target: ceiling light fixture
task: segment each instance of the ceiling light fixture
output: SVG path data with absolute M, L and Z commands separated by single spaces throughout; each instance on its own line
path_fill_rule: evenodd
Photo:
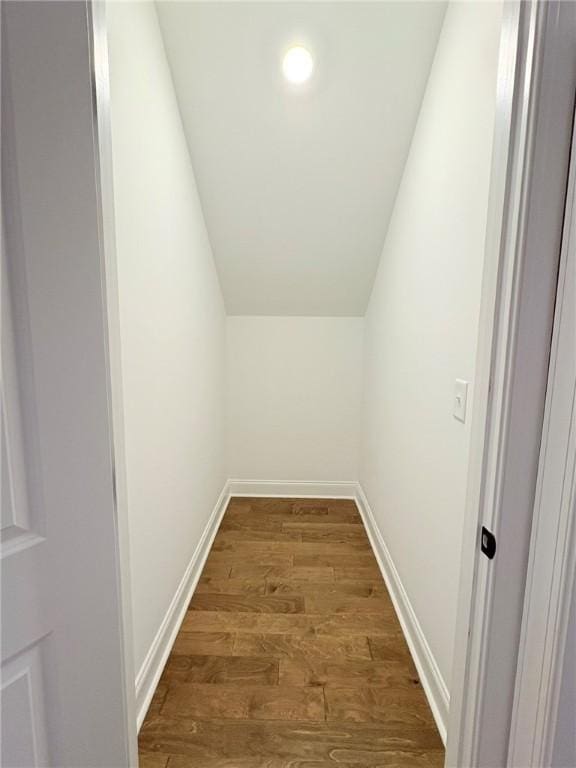
M 283 73 L 286 79 L 290 82 L 296 84 L 300 84 L 305 82 L 311 77 L 314 66 L 314 62 L 312 56 L 308 50 L 300 46 L 296 46 L 289 49 L 284 56 L 282 67 Z

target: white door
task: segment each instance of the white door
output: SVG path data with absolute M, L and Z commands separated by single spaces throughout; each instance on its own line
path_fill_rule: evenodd
M 135 723 L 129 721 L 122 625 L 121 583 L 110 420 L 108 354 L 95 129 L 89 8 L 85 2 L 2 2 L 2 227 L 1 534 L 0 547 L 2 584 L 1 681 L 2 767 L 10 768 L 38 766 L 118 768 L 129 765 L 133 754 Z
M 2 766 L 27 766 L 47 764 L 44 701 L 42 677 L 42 648 L 51 628 L 47 610 L 43 610 L 47 596 L 41 593 L 47 581 L 45 528 L 35 511 L 37 507 L 31 502 L 28 484 L 33 468 L 25 459 L 23 417 L 16 354 L 16 339 L 5 243 L 2 255 L 1 342 L 2 350 L 1 411 L 1 449 L 2 453 L 1 476 L 2 524 L 1 534 L 2 598 Z

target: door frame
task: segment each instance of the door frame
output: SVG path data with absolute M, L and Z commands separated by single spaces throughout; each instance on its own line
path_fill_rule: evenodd
M 106 0 L 85 0 L 87 7 L 93 100 L 94 148 L 99 205 L 100 251 L 104 274 L 103 294 L 106 306 L 106 340 L 108 345 L 110 426 L 112 437 L 112 452 L 118 543 L 118 556 L 122 577 L 120 586 L 122 610 L 121 622 L 124 650 L 124 664 L 125 708 L 128 731 L 126 737 L 129 766 L 138 766 L 138 738 L 133 630 L 126 463 L 123 396 L 121 365 L 120 320 L 116 242 L 112 154 L 110 78 L 109 71 L 108 37 L 106 21 Z
M 576 74 L 574 3 L 532 0 L 525 2 L 505 2 L 498 73 L 497 101 L 476 371 L 476 399 L 473 417 L 446 762 L 449 767 L 507 765 L 509 741 L 542 429 L 570 151 Z M 483 524 L 497 535 L 497 554 L 492 561 L 480 553 L 480 531 Z
M 538 462 L 546 390 L 562 224 L 557 211 L 563 211 L 570 144 L 573 99 L 576 86 L 576 48 L 570 8 L 576 4 L 547 0 L 504 0 L 498 87 L 477 356 L 475 391 L 449 722 L 446 765 L 457 768 L 487 765 L 495 752 L 507 753 Z M 131 639 L 125 457 L 124 453 L 112 171 L 107 38 L 104 0 L 88 0 L 93 58 L 93 88 L 102 221 L 102 255 L 105 262 L 117 506 L 123 579 L 124 637 Z M 126 643 L 125 677 L 130 721 L 135 725 L 131 735 L 131 764 L 137 765 L 132 644 Z M 497 533 L 496 559 L 489 561 L 479 554 L 479 531 L 482 524 Z M 493 685 L 506 692 L 498 698 L 507 726 L 486 707 Z M 501 611 L 512 606 L 513 619 L 502 633 Z M 506 674 L 502 677 L 501 651 L 505 659 Z

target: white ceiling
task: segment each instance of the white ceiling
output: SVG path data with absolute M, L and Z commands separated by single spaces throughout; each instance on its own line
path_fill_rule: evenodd
M 398 187 L 443 18 L 446 3 L 426 2 L 159 2 L 159 16 L 228 314 L 363 316 L 368 301 L 396 192 Z M 304 44 L 315 56 L 315 74 L 306 86 L 291 86 L 282 79 L 281 58 L 291 44 Z

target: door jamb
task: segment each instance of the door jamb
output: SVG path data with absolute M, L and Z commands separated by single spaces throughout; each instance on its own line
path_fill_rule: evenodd
M 87 6 L 93 99 L 94 149 L 98 190 L 100 229 L 100 255 L 104 265 L 105 283 L 103 290 L 106 306 L 109 377 L 109 406 L 112 436 L 112 454 L 118 545 L 122 614 L 120 623 L 124 645 L 125 720 L 128 728 L 127 739 L 129 766 L 138 767 L 137 720 L 131 589 L 125 442 L 121 358 L 119 303 L 114 204 L 108 41 L 105 0 L 85 0 Z

